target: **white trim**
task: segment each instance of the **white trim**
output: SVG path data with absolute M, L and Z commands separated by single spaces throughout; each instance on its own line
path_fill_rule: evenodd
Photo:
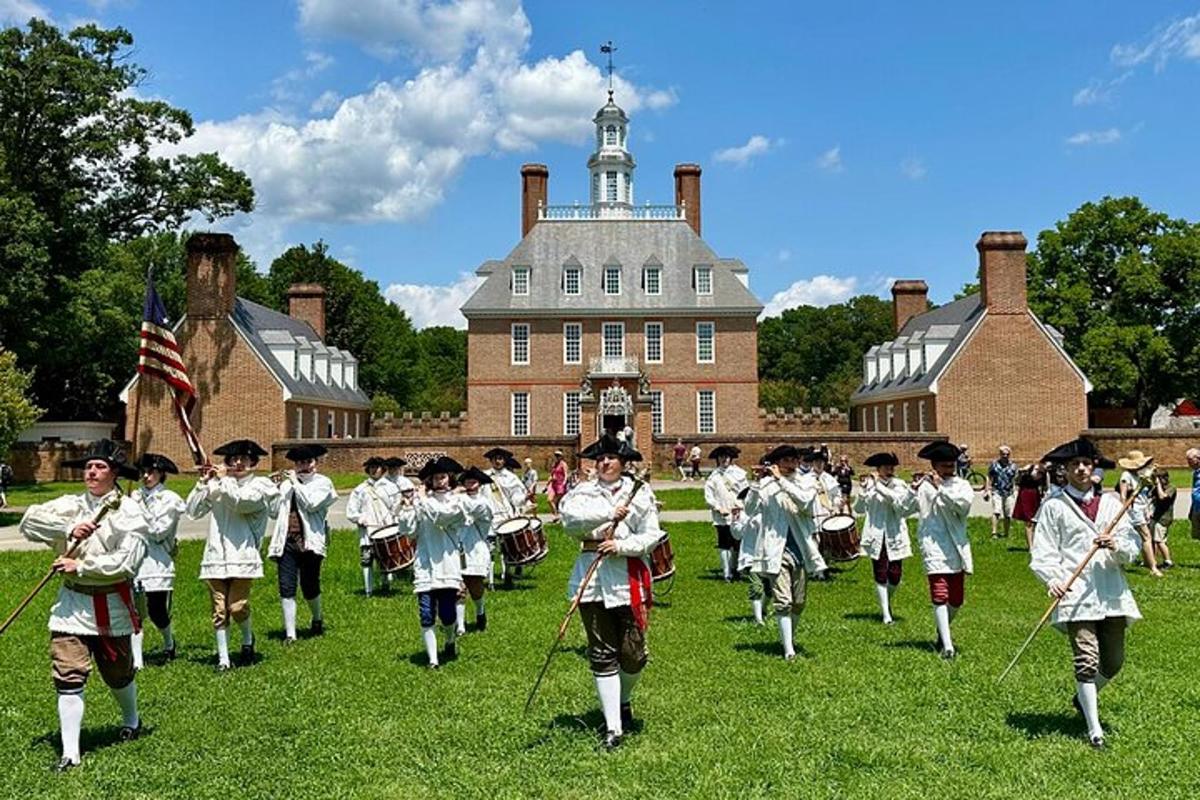
M 562 428 L 564 436 L 578 436 L 581 430 L 581 407 L 579 399 L 581 394 L 580 390 L 571 390 L 563 393 L 563 424 Z M 569 398 L 575 396 L 575 431 L 569 430 L 570 412 L 570 407 Z
M 626 330 L 624 321 L 608 321 L 601 323 L 601 357 L 605 359 L 614 358 L 624 358 L 626 350 L 625 346 Z M 611 325 L 619 326 L 621 332 L 620 337 L 621 349 L 620 353 L 614 356 L 610 356 L 607 351 L 606 343 L 605 328 Z
M 662 296 L 662 287 L 663 267 L 658 265 L 643 266 L 643 282 L 645 285 L 645 294 L 648 296 Z M 648 275 L 652 271 L 657 273 L 658 287 L 658 291 L 651 292 L 650 289 Z
M 643 354 L 645 363 L 652 364 L 662 364 L 664 360 L 664 342 L 665 332 L 663 323 L 660 321 L 645 321 L 643 327 Z M 658 358 L 653 360 L 650 356 L 649 344 L 650 342 L 649 331 L 652 326 L 657 326 L 658 330 Z
M 602 287 L 604 296 L 609 297 L 621 296 L 622 292 L 623 274 L 622 276 L 623 268 L 619 265 L 608 264 L 603 266 L 602 279 Z M 611 271 L 615 271 L 617 278 L 617 292 L 609 292 L 609 283 L 608 278 Z
M 696 389 L 696 422 L 697 434 L 707 435 L 717 433 L 717 398 L 715 389 Z M 708 431 L 703 430 L 701 399 L 705 393 L 710 394 L 712 399 L 712 406 L 711 410 L 712 422 L 712 429 Z
M 531 359 L 531 327 L 530 323 L 512 323 L 510 327 L 510 366 L 529 366 Z M 516 332 L 518 328 L 523 328 L 525 335 L 525 361 L 517 361 L 517 339 Z
M 296 408 L 296 429 L 295 438 L 299 439 L 303 439 L 303 408 L 298 406 Z
M 697 296 L 712 296 L 714 287 L 713 265 L 696 265 L 693 267 L 694 273 L 694 281 L 695 291 Z M 706 272 L 708 280 L 708 291 L 700 291 L 700 272 Z
M 715 321 L 697 321 L 695 324 L 695 333 L 696 337 L 695 344 L 695 356 L 697 364 L 716 364 L 715 342 L 716 336 L 716 328 Z M 700 332 L 701 325 L 711 326 L 712 331 L 711 340 L 711 357 L 708 359 L 701 359 L 700 346 L 701 341 Z
M 652 399 L 651 410 L 651 431 L 652 435 L 657 434 L 662 435 L 665 431 L 665 400 L 663 390 L 651 390 L 649 393 Z M 654 431 L 654 398 L 658 399 L 658 415 L 660 419 L 659 431 Z
M 526 265 L 515 265 L 512 269 L 512 279 L 511 292 L 512 296 L 529 296 L 531 289 L 531 276 L 532 270 L 530 266 Z M 518 273 L 522 273 L 524 277 L 525 292 L 521 292 L 517 290 L 517 277 Z
M 926 432 L 928 421 L 926 400 L 922 399 L 918 401 L 918 432 Z
M 312 423 L 313 434 L 312 438 L 320 438 L 320 427 L 319 408 L 312 408 Z
M 578 365 L 582 363 L 582 322 L 563 322 L 563 345 L 562 356 L 564 365 Z M 574 360 L 569 360 L 567 346 L 568 342 L 567 331 L 568 327 L 573 327 L 577 328 L 579 332 L 578 341 L 578 359 Z
M 582 294 L 583 272 L 582 265 L 563 265 L 562 291 L 564 296 L 579 296 Z M 568 291 L 567 274 L 574 271 L 576 279 L 576 291 L 572 292 Z
M 527 391 L 514 391 L 510 393 L 510 434 L 515 437 L 520 436 L 524 437 L 531 435 L 531 393 Z M 516 400 L 519 395 L 525 397 L 525 425 L 526 429 L 524 433 L 518 433 L 516 429 Z

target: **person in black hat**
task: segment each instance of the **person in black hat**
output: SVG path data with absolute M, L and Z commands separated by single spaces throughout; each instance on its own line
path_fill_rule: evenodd
M 523 482 L 510 468 L 511 464 L 516 463 L 514 455 L 504 448 L 496 447 L 484 452 L 484 456 L 491 463 L 491 467 L 484 471 L 493 482 L 484 490 L 493 506 L 493 525 L 526 513 L 527 493 Z M 504 588 L 513 588 L 513 574 L 521 575 L 521 567 L 515 567 L 511 573 L 501 551 L 497 548 L 499 554 L 500 570 Z M 493 526 L 492 535 L 493 542 L 497 534 Z
M 928 579 L 938 637 L 936 647 L 945 659 L 955 658 L 956 652 L 951 635 L 951 623 L 964 602 L 965 576 L 974 572 L 971 546 L 966 529 L 968 516 L 975 493 L 967 480 L 956 476 L 956 466 L 959 449 L 948 442 L 939 441 L 930 444 L 919 450 L 918 457 L 931 461 L 932 471 L 924 474 L 915 484 L 919 514 L 918 535 L 924 567 Z
M 174 557 L 177 547 L 176 535 L 179 521 L 187 507 L 179 495 L 165 487 L 168 475 L 178 473 L 178 467 L 166 456 L 145 452 L 136 464 L 141 473 L 141 488 L 131 496 L 140 507 L 148 522 L 147 551 L 134 582 L 136 608 L 141 620 L 150 619 L 163 635 L 164 657 L 167 661 L 175 659 L 176 649 L 172 626 L 171 611 L 175 573 Z M 143 632 L 138 631 L 131 636 L 132 654 L 135 670 L 143 667 Z
M 63 466 L 82 468 L 86 491 L 28 507 L 18 527 L 25 539 L 50 546 L 57 555 L 52 568 L 64 578 L 50 612 L 50 651 L 54 684 L 58 695 L 62 756 L 55 769 L 60 772 L 69 770 L 81 763 L 80 734 L 84 713 L 84 690 L 93 661 L 121 710 L 122 724 L 117 739 L 125 741 L 137 738 L 142 730 L 131 650 L 130 636 L 141 629 L 133 601 L 132 581 L 145 554 L 149 524 L 136 502 L 117 491 L 118 477 L 137 478 L 137 470 L 127 464 L 122 447 L 107 439 L 92 443 L 83 457 L 63 462 Z M 110 508 L 99 522 L 94 521 L 105 506 Z
M 648 491 L 633 492 L 633 479 L 623 473 L 627 465 L 642 458 L 628 443 L 606 434 L 579 453 L 579 457 L 595 461 L 596 479 L 580 483 L 563 498 L 560 507 L 565 532 L 582 544 L 567 589 L 568 600 L 580 595 L 579 611 L 588 638 L 588 657 L 605 722 L 603 746 L 610 750 L 619 745 L 626 730 L 633 726 L 631 696 L 647 660 L 645 637 L 651 593 L 649 571 L 643 560 L 663 536 L 653 495 Z M 597 558 L 603 558 L 589 583 L 580 591 L 584 576 Z
M 740 454 L 739 448 L 729 445 L 720 445 L 710 452 L 709 458 L 716 461 L 716 466 L 710 473 L 704 485 L 704 495 L 706 503 L 709 507 L 717 537 L 717 544 L 723 577 L 726 582 L 733 580 L 738 544 L 730 529 L 732 511 L 738 504 L 737 496 L 748 484 L 746 473 L 742 468 L 733 463 Z
M 820 533 L 826 520 L 832 515 L 846 513 L 847 501 L 843 496 L 837 478 L 827 470 L 828 464 L 828 447 L 823 444 L 818 448 L 809 448 L 802 451 L 802 461 L 816 486 L 817 498 L 814 508 L 814 537 L 820 554 Z M 815 576 L 819 580 L 827 580 L 830 576 L 827 568 L 822 567 Z M 830 553 L 821 553 L 822 564 Z
M 484 599 L 486 578 L 492 574 L 492 557 L 488 539 L 492 527 L 493 508 L 491 503 L 481 491 L 481 487 L 491 483 L 491 479 L 481 470 L 473 466 L 460 474 L 458 480 L 464 492 L 460 497 L 466 517 L 465 522 L 458 535 L 458 545 L 463 576 L 464 590 L 459 596 L 456 608 L 457 632 L 459 636 L 465 634 L 466 597 L 471 597 L 475 610 L 476 630 L 481 631 L 486 630 L 487 622 Z
M 1090 478 L 1095 467 L 1113 468 L 1088 439 L 1078 439 L 1055 448 L 1042 459 L 1065 467 L 1068 482 L 1062 491 L 1048 496 L 1040 507 L 1029 566 L 1053 597 L 1061 598 L 1050 622 L 1067 635 L 1072 650 L 1076 684 L 1075 707 L 1085 719 L 1089 742 L 1096 748 L 1104 747 L 1104 733 L 1098 714 L 1098 691 L 1116 676 L 1124 661 L 1126 628 L 1142 616 L 1124 578 L 1123 567 L 1137 558 L 1143 544 L 1117 494 L 1097 492 Z M 1064 584 L 1096 545 L 1100 546 L 1068 591 Z M 1137 479 L 1144 483 L 1150 475 L 1142 471 Z
M 378 561 L 371 544 L 371 535 L 381 528 L 394 524 L 396 510 L 401 502 L 401 492 L 396 483 L 386 477 L 388 460 L 373 455 L 362 464 L 368 478 L 353 490 L 348 500 L 345 513 L 348 521 L 357 526 L 359 535 L 360 565 L 362 570 L 365 596 L 370 597 L 373 589 L 372 564 Z M 386 586 L 391 586 L 392 574 L 381 570 Z
M 454 490 L 454 477 L 464 469 L 459 463 L 445 455 L 428 461 L 418 474 L 424 485 L 424 491 L 413 503 L 398 510 L 397 521 L 400 531 L 416 540 L 417 545 L 413 571 L 413 585 L 417 600 L 422 636 L 431 669 L 437 669 L 440 665 L 434 622 L 441 619 L 445 642 L 442 658 L 452 660 L 457 656 L 457 599 L 463 588 L 462 571 L 458 548 L 458 534 L 467 519 L 460 491 Z
M 276 561 L 278 568 L 278 581 L 285 632 L 284 645 L 296 642 L 297 582 L 311 611 L 311 635 L 318 636 L 324 632 L 321 596 L 320 573 L 328 542 L 328 526 L 326 515 L 338 496 L 331 480 L 317 471 L 318 459 L 327 453 L 326 448 L 318 444 L 304 444 L 287 450 L 286 458 L 293 463 L 293 468 L 284 471 L 278 484 L 279 494 L 271 509 L 276 521 L 267 556 Z
M 407 477 L 403 472 L 403 467 L 407 465 L 407 461 L 401 457 L 395 456 L 385 458 L 384 462 L 386 469 L 386 476 L 393 484 L 401 494 L 408 494 L 410 498 L 416 487 L 412 480 Z
M 875 472 L 862 478 L 860 492 L 854 501 L 854 512 L 864 516 L 861 537 L 861 548 L 872 561 L 875 585 L 883 623 L 890 626 L 893 622 L 891 611 L 891 598 L 901 580 L 903 560 L 912 556 L 912 548 L 906 518 L 917 510 L 916 494 L 909 485 L 893 475 L 900 461 L 893 452 L 874 453 L 863 463 Z
M 239 624 L 242 636 L 240 663 L 245 666 L 254 662 L 255 652 L 250 603 L 250 591 L 253 580 L 263 577 L 263 564 L 259 549 L 266 530 L 272 506 L 279 498 L 279 489 L 271 479 L 254 475 L 253 470 L 267 452 L 253 441 L 242 439 L 225 443 L 212 452 L 224 458 L 221 466 L 205 465 L 201 470 L 201 477 L 187 499 L 187 513 L 194 520 L 211 513 L 208 534 L 201 563 L 200 578 L 206 582 L 210 592 L 217 645 L 217 669 L 222 672 L 231 668 L 228 644 L 228 627 L 231 619 Z

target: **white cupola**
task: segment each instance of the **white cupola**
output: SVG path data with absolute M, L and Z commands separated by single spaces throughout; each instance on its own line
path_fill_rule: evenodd
M 634 203 L 633 174 L 636 164 L 627 148 L 629 119 L 624 111 L 613 101 L 613 92 L 610 88 L 608 101 L 597 113 L 593 120 L 596 127 L 596 150 L 587 161 L 591 180 L 591 203 L 600 209 L 617 208 L 629 208 Z

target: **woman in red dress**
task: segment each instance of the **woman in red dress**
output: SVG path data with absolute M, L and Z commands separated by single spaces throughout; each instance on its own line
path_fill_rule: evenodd
M 1016 478 L 1017 495 L 1012 514 L 1013 519 L 1024 522 L 1027 544 L 1031 549 L 1036 516 L 1046 489 L 1046 471 L 1042 464 L 1033 463 L 1020 470 Z
M 556 450 L 554 454 L 555 460 L 551 468 L 546 488 L 547 497 L 553 516 L 552 522 L 561 522 L 558 507 L 559 500 L 567 491 L 567 481 L 568 471 L 563 452 Z

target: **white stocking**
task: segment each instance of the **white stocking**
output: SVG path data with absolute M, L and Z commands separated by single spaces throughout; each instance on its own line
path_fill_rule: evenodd
M 281 601 L 283 618 L 285 629 L 285 635 L 287 639 L 296 639 L 296 624 L 297 604 L 295 598 L 282 598 Z M 242 640 L 245 641 L 245 636 Z
M 1090 682 L 1077 682 L 1077 696 L 1088 728 L 1089 736 L 1095 738 L 1103 736 L 1103 730 L 1099 722 L 1097 688 L 1097 684 Z
M 890 593 L 888 590 L 888 584 L 882 584 L 876 583 L 875 586 L 881 610 L 883 622 L 887 623 L 892 621 L 890 605 Z
M 619 672 L 620 688 L 620 701 L 622 705 L 631 703 L 631 696 L 634 689 L 640 678 L 641 673 L 631 674 L 622 670 Z
M 783 647 L 785 657 L 795 656 L 793 638 L 793 620 L 790 614 L 784 613 L 777 614 L 781 642 Z
M 751 602 L 754 619 L 756 623 L 760 625 L 763 624 L 763 599 L 753 599 Z
M 84 701 L 82 693 L 58 694 L 58 710 L 61 731 L 62 753 L 63 757 L 77 764 L 81 761 L 80 748 L 80 734 L 84 712 Z
M 465 618 L 466 606 L 465 601 L 456 602 L 456 630 L 458 634 L 465 634 Z
M 431 665 L 438 665 L 437 644 L 436 635 L 433 627 L 424 627 L 422 630 L 422 636 L 428 658 Z
M 619 675 L 609 675 L 601 676 L 594 676 L 598 695 L 608 731 L 619 735 L 623 732 L 620 715 L 621 681 Z
M 122 710 L 122 725 L 131 728 L 138 728 L 140 723 L 137 707 L 137 690 L 135 681 L 131 681 L 128 685 L 119 689 L 109 689 Z
M 367 596 L 372 595 L 372 569 L 369 565 L 365 567 L 362 567 L 362 571 L 364 583 L 364 591 Z
M 950 651 L 954 649 L 950 631 L 950 625 L 949 608 L 947 604 L 934 605 L 934 611 L 935 621 L 939 635 L 941 639 L 943 652 Z
M 144 632 L 136 632 L 131 634 L 131 651 L 133 666 L 134 670 L 140 670 L 144 667 L 143 656 L 143 650 Z
M 216 630 L 216 635 L 218 658 L 219 665 L 230 666 L 230 660 L 228 646 L 228 628 L 221 628 Z

